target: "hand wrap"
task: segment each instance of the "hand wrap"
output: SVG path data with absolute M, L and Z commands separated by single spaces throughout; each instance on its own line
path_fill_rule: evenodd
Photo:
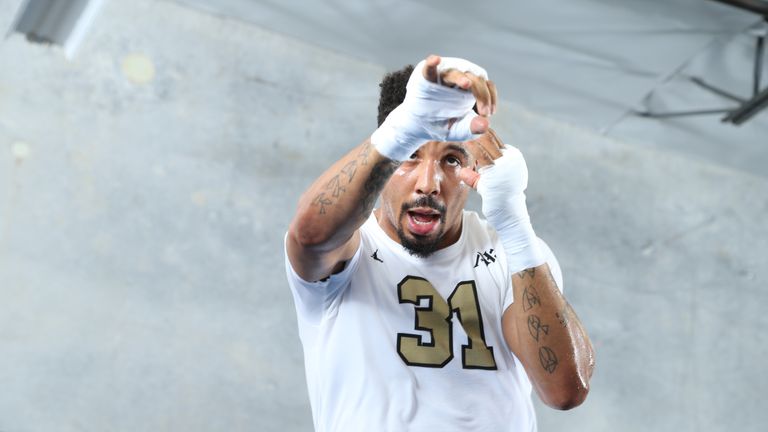
M 543 264 L 546 260 L 530 221 L 525 200 L 525 191 L 528 181 L 528 170 L 522 154 L 517 148 L 507 145 L 502 150 L 502 157 L 494 160 L 494 164 L 479 169 L 480 177 L 477 183 L 477 190 L 482 198 L 482 211 L 487 220 L 497 232 L 504 249 L 510 274 L 514 273 Z
M 472 109 L 476 101 L 471 91 L 448 87 L 438 83 L 433 83 L 422 76 L 426 60 L 422 60 L 414 69 L 406 86 L 406 96 L 403 102 L 391 112 L 381 126 L 371 135 L 371 142 L 379 153 L 392 160 L 401 161 L 407 160 L 418 148 L 428 141 L 464 141 L 477 137 L 470 131 L 470 123 L 477 115 Z M 454 69 L 464 72 L 468 72 L 487 79 L 487 74 L 484 69 L 466 60 L 457 58 L 443 57 L 437 67 L 439 77 L 447 70 Z

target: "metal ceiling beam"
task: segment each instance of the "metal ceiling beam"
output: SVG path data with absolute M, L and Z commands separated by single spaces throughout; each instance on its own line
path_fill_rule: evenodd
M 748 120 L 760 111 L 768 106 L 768 87 L 759 94 L 743 104 L 738 108 L 730 112 L 727 116 L 723 118 L 723 122 L 730 122 L 736 125 L 740 125 Z
M 725 91 L 708 84 L 699 78 L 693 76 L 692 81 L 696 84 L 711 92 L 740 103 L 737 108 L 728 108 L 696 110 L 663 112 L 655 112 L 650 110 L 642 111 L 635 111 L 636 115 L 651 118 L 666 118 L 726 113 L 722 121 L 740 125 L 768 106 L 768 88 L 761 91 L 760 86 L 764 60 L 765 42 L 768 37 L 768 0 L 712 0 L 746 10 L 753 13 L 763 16 L 762 27 L 753 29 L 752 33 L 756 38 L 755 54 L 753 70 L 753 88 L 752 97 L 748 100 L 744 100 Z
M 712 0 L 722 3 L 758 14 L 763 16 L 768 19 L 768 1 L 758 0 Z

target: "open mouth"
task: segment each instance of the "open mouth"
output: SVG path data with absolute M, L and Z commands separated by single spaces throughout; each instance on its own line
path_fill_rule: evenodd
M 436 231 L 441 221 L 441 213 L 431 208 L 414 208 L 407 211 L 407 220 L 408 230 L 413 234 L 419 236 L 426 236 Z

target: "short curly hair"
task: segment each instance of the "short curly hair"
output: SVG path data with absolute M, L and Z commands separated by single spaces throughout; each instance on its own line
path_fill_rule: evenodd
M 403 102 L 406 94 L 406 87 L 408 80 L 414 69 L 414 65 L 408 65 L 400 70 L 388 73 L 383 77 L 382 81 L 379 85 L 380 89 L 380 93 L 378 109 L 378 125 L 380 126 L 389 114 L 392 111 Z

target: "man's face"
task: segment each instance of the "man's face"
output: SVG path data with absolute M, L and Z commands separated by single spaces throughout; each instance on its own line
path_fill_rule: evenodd
M 460 143 L 431 141 L 425 144 L 408 160 L 403 162 L 390 179 L 381 192 L 381 211 L 378 217 L 379 223 L 387 234 L 408 249 L 415 255 L 424 257 L 457 241 L 461 232 L 462 213 L 470 188 L 461 182 L 459 175 L 461 167 L 470 167 L 470 156 Z

